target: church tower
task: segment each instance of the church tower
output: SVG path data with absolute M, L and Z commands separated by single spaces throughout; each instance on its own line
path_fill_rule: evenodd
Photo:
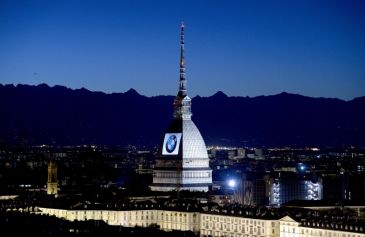
M 50 195 L 57 195 L 58 193 L 58 187 L 57 170 L 57 165 L 56 161 L 52 160 L 50 160 L 48 166 L 48 173 L 47 190 L 47 194 Z
M 209 187 L 212 183 L 212 172 L 209 166 L 209 160 L 205 143 L 197 127 L 191 119 L 192 115 L 191 108 L 191 100 L 187 94 L 187 81 L 185 77 L 184 37 L 184 33 L 185 27 L 183 22 L 181 25 L 181 40 L 180 44 L 181 48 L 180 57 L 180 70 L 179 89 L 174 101 L 174 110 L 173 119 L 165 134 L 156 160 L 156 164 L 153 173 L 153 183 L 150 190 L 157 191 L 170 191 L 174 190 L 178 191 L 182 190 L 197 191 L 208 191 Z

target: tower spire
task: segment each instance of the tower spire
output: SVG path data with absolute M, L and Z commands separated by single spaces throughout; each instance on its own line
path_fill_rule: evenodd
M 180 73 L 179 86 L 179 90 L 177 96 L 175 97 L 174 104 L 174 118 L 177 119 L 191 119 L 191 100 L 187 95 L 186 83 L 185 72 L 185 68 L 184 47 L 184 22 L 182 22 L 181 25 L 181 39 L 180 44 L 181 48 L 180 57 Z
M 179 96 L 184 97 L 187 95 L 186 86 L 185 72 L 185 68 L 184 49 L 184 30 L 185 26 L 183 21 L 181 24 L 181 39 L 180 43 L 181 47 L 180 58 L 180 72 L 179 91 Z

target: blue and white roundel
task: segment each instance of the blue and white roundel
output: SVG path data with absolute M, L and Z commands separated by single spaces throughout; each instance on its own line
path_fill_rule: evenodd
M 167 140 L 166 143 L 166 148 L 167 152 L 171 153 L 175 150 L 177 143 L 177 137 L 174 135 L 170 135 Z
M 179 147 L 181 140 L 182 133 L 166 133 L 164 138 L 162 154 L 165 155 L 178 155 L 179 151 Z

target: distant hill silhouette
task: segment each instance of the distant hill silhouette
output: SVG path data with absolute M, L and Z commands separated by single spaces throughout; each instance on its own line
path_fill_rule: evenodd
M 164 131 L 172 118 L 173 108 L 173 96 L 163 96 L 147 97 L 139 94 L 133 88 L 124 93 L 107 94 L 100 92 L 92 92 L 84 88 L 74 90 L 61 86 L 48 87 L 45 83 L 37 86 L 21 85 L 0 85 L 0 144 L 26 144 L 30 145 L 45 144 L 71 145 L 84 144 L 125 145 L 141 145 L 152 146 L 159 143 Z M 284 92 L 277 95 L 252 97 L 229 97 L 222 92 L 218 92 L 211 97 L 195 97 L 192 101 L 193 120 L 200 130 L 207 144 L 221 144 L 257 146 L 308 146 L 313 145 L 322 146 L 365 145 L 365 97 L 361 97 L 348 101 L 325 98 L 313 98 Z

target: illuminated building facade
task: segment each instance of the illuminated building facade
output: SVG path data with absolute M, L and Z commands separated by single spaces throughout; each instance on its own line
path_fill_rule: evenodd
M 275 217 L 267 218 L 261 218 L 258 216 L 254 218 L 244 216 L 243 213 L 237 212 L 216 213 L 212 212 L 193 212 L 155 209 L 150 206 L 144 206 L 145 209 L 125 210 L 71 210 L 48 208 L 39 208 L 40 211 L 35 213 L 54 216 L 72 221 L 101 220 L 110 225 L 129 227 L 133 227 L 138 226 L 143 227 L 147 227 L 151 225 L 158 225 L 161 230 L 169 231 L 173 230 L 186 231 L 191 231 L 203 237 L 211 236 L 214 237 L 226 236 L 239 237 L 341 237 L 365 237 L 365 227 L 360 225 L 352 224 L 347 224 L 324 221 L 299 221 L 287 216 L 281 218 Z
M 187 94 L 186 80 L 185 75 L 184 42 L 184 23 L 181 26 L 181 45 L 180 68 L 179 90 L 177 95 L 174 100 L 174 109 L 173 120 L 165 133 L 159 153 L 156 159 L 156 164 L 153 173 L 153 182 L 151 186 L 151 190 L 158 191 L 186 190 L 193 191 L 208 191 L 209 187 L 212 183 L 212 172 L 209 166 L 209 159 L 205 143 L 197 127 L 191 119 L 192 114 L 191 109 L 191 100 Z
M 279 220 L 280 230 L 280 237 L 317 237 L 315 236 L 322 237 L 364 237 L 365 233 L 363 232 L 365 227 L 353 225 L 336 223 L 334 222 L 330 223 L 326 222 L 314 222 L 316 221 L 299 222 L 288 216 L 284 217 Z
M 265 237 L 270 237 L 279 236 L 279 224 L 277 220 L 265 219 L 258 219 L 248 218 L 240 216 L 202 213 L 200 217 L 200 236 L 227 236 L 244 237 L 248 236 Z
M 323 189 L 322 180 L 319 178 L 308 178 L 297 174 L 293 172 L 281 172 L 278 177 L 272 177 L 268 179 L 269 195 L 269 204 L 274 205 L 279 205 L 287 202 L 293 200 L 321 200 L 323 196 Z
M 57 165 L 56 161 L 52 160 L 50 160 L 48 166 L 48 172 L 47 189 L 47 194 L 50 195 L 57 195 L 58 193 L 58 187 L 57 170 Z

